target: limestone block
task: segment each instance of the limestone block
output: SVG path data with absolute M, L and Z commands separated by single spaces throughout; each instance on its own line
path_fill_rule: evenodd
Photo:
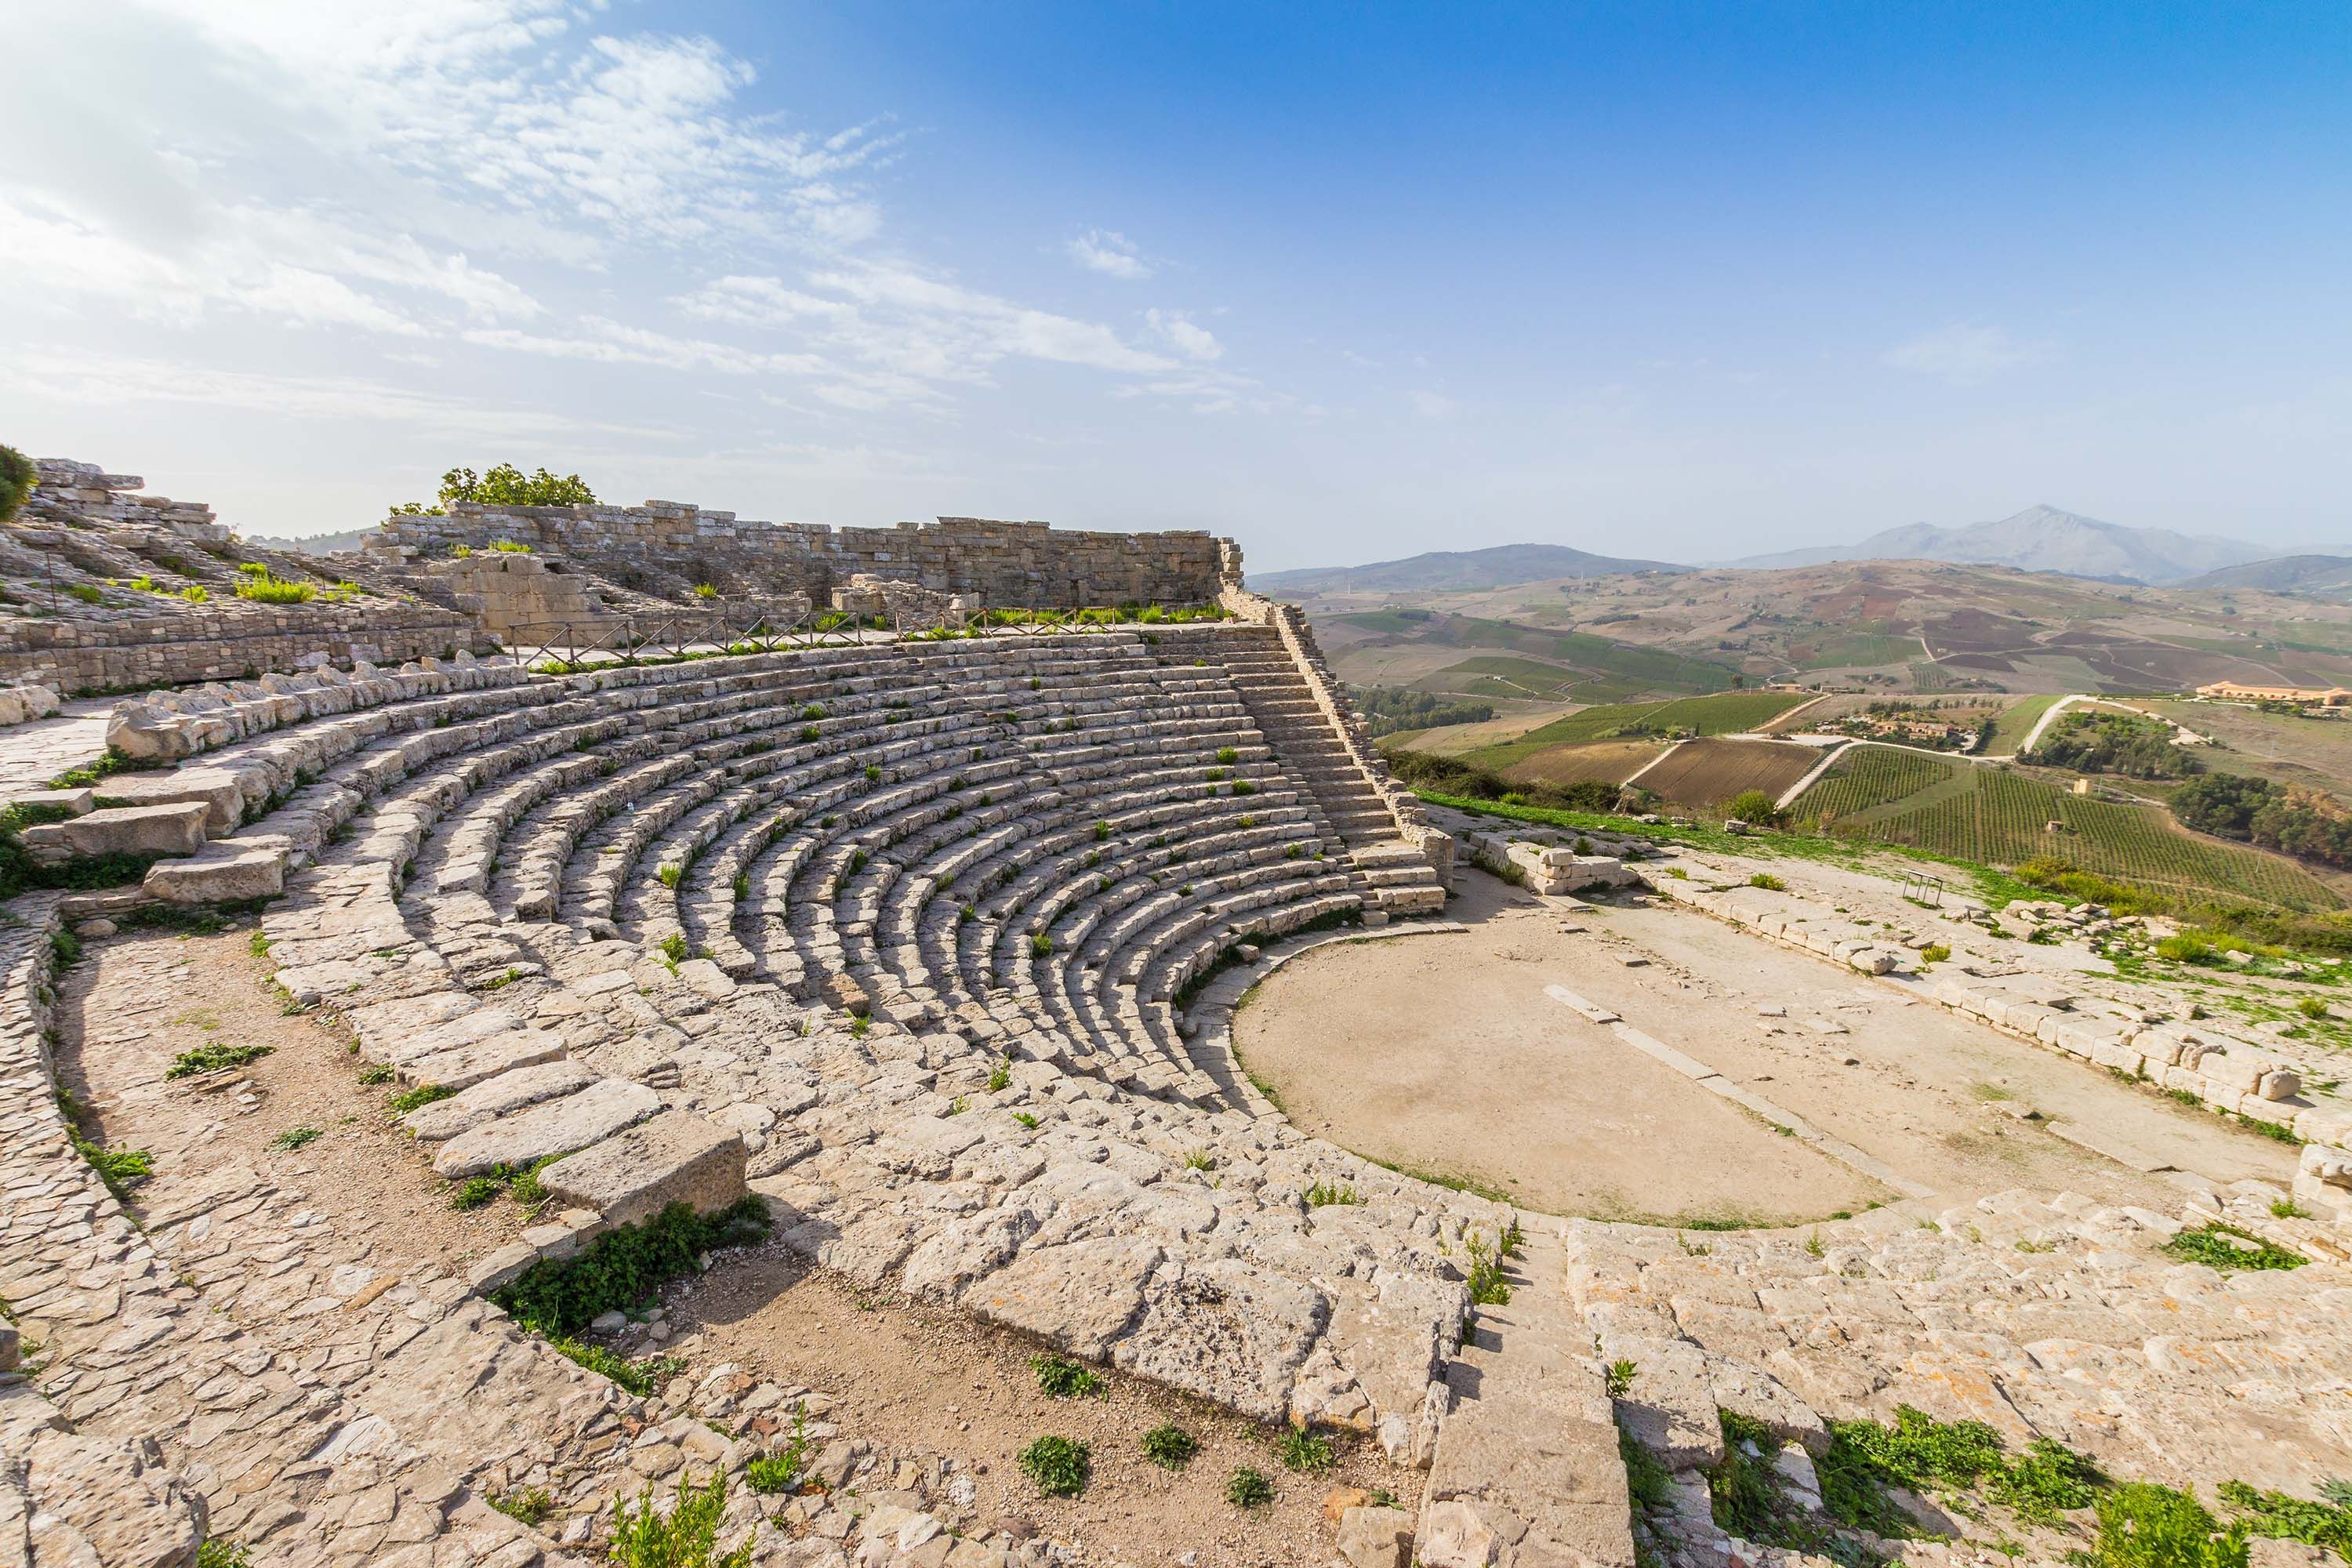
M 1404 1568 L 1410 1558 L 1415 1529 L 1414 1516 L 1399 1508 L 1359 1506 L 1347 1509 L 1340 1518 L 1336 1547 L 1352 1568 Z
M 1720 1462 L 1724 1455 L 1723 1438 L 1706 1355 L 1698 1347 L 1685 1341 L 1634 1334 L 1602 1333 L 1601 1352 L 1609 1362 L 1629 1361 L 1636 1369 L 1627 1393 L 1615 1403 L 1623 1429 L 1672 1469 L 1705 1468 Z
M 26 849 L 40 860 L 52 861 L 117 855 L 178 857 L 191 856 L 205 845 L 208 808 L 199 802 L 107 808 L 23 829 L 19 835 Z
M 583 1149 L 646 1120 L 661 1110 L 660 1096 L 642 1084 L 607 1078 L 573 1093 L 516 1110 L 477 1125 L 447 1141 L 434 1155 L 434 1171 L 445 1179 L 458 1180 L 485 1173 L 501 1164 L 520 1168 L 547 1155 Z
M 548 1166 L 540 1175 L 541 1185 L 561 1201 L 595 1208 L 613 1225 L 641 1223 L 674 1202 L 684 1202 L 704 1214 L 726 1207 L 746 1195 L 744 1144 L 736 1133 L 687 1112 L 668 1110 Z
M 95 791 L 86 788 L 69 789 L 36 789 L 20 791 L 0 801 L 0 806 L 22 808 L 37 814 L 62 812 L 69 816 L 79 816 L 93 810 Z
M 287 854 L 278 848 L 239 849 L 233 840 L 212 845 L 190 858 L 163 861 L 151 868 L 142 882 L 143 891 L 166 902 L 190 904 L 236 901 L 279 895 L 283 890 Z
M 142 805 L 199 801 L 208 807 L 206 828 L 210 837 L 220 837 L 235 830 L 244 817 L 248 799 L 238 777 L 223 767 L 190 766 L 166 772 L 121 774 L 108 780 L 105 793 L 110 797 Z
M 164 1465 L 161 1451 L 150 1437 L 128 1441 L 52 1429 L 37 1432 L 22 1462 L 22 1484 L 30 1506 L 29 1562 L 47 1563 L 136 1564 L 142 1568 L 175 1568 L 194 1563 L 209 1518 L 203 1495 Z

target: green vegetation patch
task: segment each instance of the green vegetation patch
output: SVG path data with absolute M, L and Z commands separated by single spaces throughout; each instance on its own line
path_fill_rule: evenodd
M 522 1327 L 554 1340 L 573 1334 L 604 1311 L 628 1307 L 648 1299 L 667 1280 L 695 1271 L 699 1255 L 720 1247 L 742 1245 L 763 1238 L 770 1230 L 765 1201 L 753 1194 L 711 1215 L 699 1215 L 688 1205 L 677 1202 L 643 1225 L 624 1226 L 598 1237 L 583 1254 L 572 1259 L 541 1261 L 490 1298 Z
M 2180 1231 L 2163 1245 L 2162 1251 L 2182 1261 L 2201 1264 L 2222 1272 L 2284 1270 L 2300 1268 L 2308 1260 L 2300 1254 L 2276 1246 L 2236 1226 L 2218 1222 L 2202 1226 Z

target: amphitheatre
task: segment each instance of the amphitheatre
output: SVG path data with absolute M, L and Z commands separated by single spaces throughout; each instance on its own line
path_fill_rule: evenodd
M 2168 925 L 2076 900 L 1987 901 L 1858 856 L 1806 858 L 1756 837 L 1632 820 L 1572 827 L 1428 805 L 1390 778 L 1299 610 L 1250 592 L 1234 541 L 959 519 L 880 530 L 768 524 L 687 505 L 452 508 L 386 521 L 358 551 L 320 557 L 241 540 L 203 506 L 147 496 L 139 478 L 47 460 L 26 510 L 0 530 L 0 1539 L 14 1563 L 463 1565 L 728 1562 L 815 1568 L 1305 1563 L 1367 1568 L 1773 1563 L 2317 1561 L 2352 1541 L 2352 1107 L 2322 1041 L 2251 1021 L 2150 956 Z M 2265 959 L 2242 977 L 2280 1018 L 2336 1016 L 2315 967 Z

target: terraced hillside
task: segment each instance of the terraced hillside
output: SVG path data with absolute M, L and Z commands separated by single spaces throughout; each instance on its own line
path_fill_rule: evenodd
M 2062 858 L 2086 870 L 2176 893 L 2232 892 L 2295 910 L 2336 910 L 2343 901 L 2331 889 L 2288 860 L 2179 829 L 2161 808 L 2077 795 L 1997 765 L 1945 761 L 1924 753 L 1866 743 L 1848 748 L 1790 807 L 1795 819 L 1827 831 L 1924 849 L 1936 854 L 1992 866 L 2014 866 L 2038 857 Z

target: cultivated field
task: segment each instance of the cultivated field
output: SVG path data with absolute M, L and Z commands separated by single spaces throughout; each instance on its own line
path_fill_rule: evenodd
M 2195 754 L 2211 771 L 2262 776 L 2284 784 L 2314 788 L 2352 801 L 2352 718 L 2308 719 L 2227 703 L 2177 700 L 2153 700 L 2134 704 L 2215 739 L 2217 746 L 2199 749 Z
M 1639 740 L 1597 742 L 1548 747 L 1504 771 L 1503 775 L 1510 783 L 1561 785 L 1591 780 L 1621 784 L 1658 757 L 1663 748 L 1659 742 Z
M 1795 816 L 1839 832 L 1988 865 L 2012 866 L 2040 856 L 2062 858 L 2088 871 L 2177 893 L 2231 892 L 2296 909 L 2323 910 L 2341 907 L 2343 901 L 2326 883 L 2287 859 L 2183 831 L 2160 809 L 2081 797 L 1997 766 L 1942 761 L 1887 748 L 1863 746 L 1851 751 L 1794 805 Z
M 1654 702 L 1590 706 L 1526 733 L 1513 742 L 1462 755 L 1475 765 L 1501 771 L 1528 761 L 1544 748 L 1612 739 L 1622 731 L 1637 727 L 1658 732 L 1682 729 L 1702 736 L 1748 731 L 1808 700 L 1801 693 L 1738 691 Z
M 1717 739 L 1701 739 L 1680 744 L 1640 778 L 1640 785 L 1669 802 L 1690 807 L 1715 807 L 1745 790 L 1758 789 L 1776 798 L 1797 782 L 1821 760 L 1819 748 L 1781 742 Z

